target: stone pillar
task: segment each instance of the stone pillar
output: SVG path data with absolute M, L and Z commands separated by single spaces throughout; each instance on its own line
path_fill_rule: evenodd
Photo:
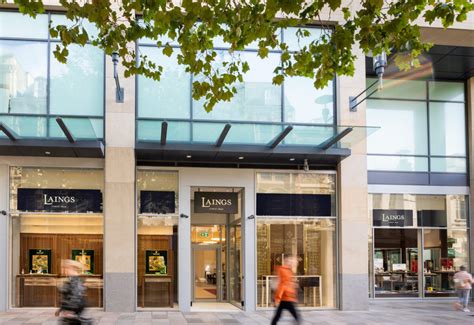
M 136 252 L 135 181 L 135 156 L 134 152 L 135 138 L 135 85 L 134 78 L 123 78 L 123 71 L 119 68 L 120 84 L 125 90 L 125 103 L 117 103 L 112 61 L 110 57 L 106 57 L 106 116 L 105 137 L 106 141 L 105 154 L 105 180 L 104 223 L 104 306 L 106 311 L 123 312 L 132 312 L 136 310 Z
M 365 140 L 352 147 L 351 156 L 342 161 L 338 167 L 339 215 L 339 277 L 340 291 L 339 307 L 343 310 L 368 310 L 368 197 L 367 174 L 366 141 Z M 338 125 L 359 125 L 364 126 L 366 121 L 365 102 L 357 107 L 357 112 L 349 112 L 349 96 L 353 96 L 365 89 L 365 55 L 354 45 L 354 53 L 357 57 L 355 64 L 356 69 L 353 77 L 339 77 L 338 93 Z
M 473 112 L 474 108 L 474 77 L 472 77 L 466 82 L 467 90 L 467 108 L 468 114 L 467 113 L 468 124 L 467 133 L 468 139 L 469 171 L 469 175 L 470 185 L 474 184 L 474 120 L 474 116 Z M 474 269 L 474 241 L 473 243 L 474 235 L 474 230 L 473 223 L 474 219 L 472 210 L 474 206 L 474 193 L 473 188 L 471 185 L 470 190 L 469 214 L 470 221 L 469 224 L 471 225 L 470 230 L 469 238 L 470 242 L 470 251 L 469 255 L 470 261 L 470 272 L 472 273 Z
M 0 312 L 5 312 L 8 308 L 8 297 L 10 293 L 7 289 L 9 286 L 8 276 L 9 272 L 8 268 L 9 264 L 8 259 L 8 246 L 9 232 L 8 230 L 10 217 L 8 213 L 9 209 L 8 195 L 9 183 L 9 169 L 7 165 L 0 165 L 0 211 L 6 211 L 7 215 L 0 214 Z

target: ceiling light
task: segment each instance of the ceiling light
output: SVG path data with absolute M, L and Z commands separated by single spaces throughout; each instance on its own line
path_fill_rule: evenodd
M 188 159 L 192 158 L 192 155 L 186 155 L 187 160 Z
M 243 156 L 239 156 L 238 158 L 239 160 L 243 160 L 245 158 Z
M 49 151 L 45 151 L 45 155 L 51 155 L 51 152 Z
M 295 158 L 289 158 L 290 161 L 295 161 Z

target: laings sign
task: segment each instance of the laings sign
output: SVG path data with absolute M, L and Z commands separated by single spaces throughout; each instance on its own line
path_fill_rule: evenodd
M 381 226 L 398 227 L 402 227 L 413 226 L 413 210 L 398 210 L 386 209 L 388 210 L 380 209 L 373 209 L 373 226 Z
M 87 212 L 102 212 L 102 194 L 100 190 L 78 189 L 44 189 L 18 188 L 18 194 L 17 207 L 19 211 L 72 212 L 86 213 Z
M 230 192 L 195 192 L 194 199 L 194 212 L 199 213 L 227 213 L 234 214 L 238 212 L 238 194 Z

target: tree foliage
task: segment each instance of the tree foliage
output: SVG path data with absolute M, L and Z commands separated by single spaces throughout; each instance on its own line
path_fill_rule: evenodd
M 50 28 L 50 35 L 61 38 L 61 44 L 56 47 L 54 54 L 59 61 L 63 62 L 67 60 L 69 45 L 91 43 L 104 49 L 107 54 L 118 51 L 125 69 L 125 76 L 139 74 L 159 80 L 163 70 L 159 63 L 137 52 L 133 43 L 142 38 L 153 39 L 165 55 L 170 56 L 176 51 L 178 61 L 191 74 L 205 76 L 193 82 L 193 98 L 198 99 L 204 97 L 206 110 L 210 111 L 217 102 L 230 100 L 237 91 L 235 85 L 243 80 L 243 75 L 250 67 L 239 55 L 239 51 L 253 42 L 258 42 L 258 56 L 265 58 L 272 49 L 281 49 L 281 65 L 275 67 L 273 83 L 281 84 L 287 76 L 305 76 L 313 79 L 315 88 L 322 88 L 336 75 L 353 75 L 355 58 L 353 51 L 357 43 L 365 53 L 396 52 L 402 51 L 408 53 L 397 63 L 404 69 L 417 62 L 418 56 L 431 45 L 423 43 L 420 37 L 420 28 L 415 22 L 420 19 L 430 24 L 439 21 L 446 28 L 457 22 L 465 21 L 468 13 L 474 10 L 474 5 L 468 0 L 367 0 L 347 3 L 340 0 L 181 0 L 136 0 L 106 1 L 102 0 L 74 1 L 60 0 L 68 18 L 76 23 L 71 26 L 60 25 Z M 303 26 L 307 24 L 317 24 L 323 27 L 322 38 L 310 39 L 296 51 L 290 51 L 288 46 L 279 36 L 279 28 Z M 14 0 L 21 12 L 32 16 L 45 10 L 42 1 Z M 218 66 L 214 63 L 217 54 L 212 46 L 217 37 L 229 44 L 228 58 Z M 83 23 L 86 18 L 100 30 L 97 36 L 88 35 Z M 299 39 L 311 37 L 308 31 L 301 29 L 296 33 Z M 337 24 L 329 24 L 331 14 L 343 17 Z M 171 46 L 172 39 L 180 48 Z

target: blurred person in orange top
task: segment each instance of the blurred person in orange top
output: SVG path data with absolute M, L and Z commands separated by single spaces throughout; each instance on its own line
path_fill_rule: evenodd
M 296 308 L 297 298 L 297 284 L 294 279 L 294 272 L 296 269 L 298 262 L 296 256 L 286 256 L 283 261 L 283 265 L 277 269 L 279 282 L 277 288 L 275 292 L 275 304 L 278 306 L 274 317 L 271 324 L 274 325 L 278 322 L 284 309 L 288 310 L 294 318 L 297 324 L 301 323 L 300 322 L 300 317 L 298 312 Z

